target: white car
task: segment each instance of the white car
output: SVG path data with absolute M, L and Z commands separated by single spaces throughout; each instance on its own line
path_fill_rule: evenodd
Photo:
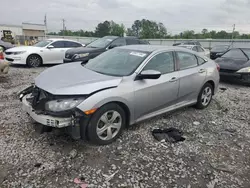
M 210 52 L 202 47 L 198 45 L 178 45 L 179 47 L 183 47 L 191 50 L 196 52 L 200 55 L 210 57 Z
M 31 67 L 37 67 L 43 64 L 58 64 L 63 63 L 63 59 L 66 51 L 72 48 L 80 47 L 84 47 L 81 43 L 70 40 L 64 39 L 48 39 L 43 41 L 39 42 L 32 46 L 24 46 L 16 47 L 9 49 L 5 51 L 5 60 L 6 60 L 13 64 L 20 64 L 27 65 Z

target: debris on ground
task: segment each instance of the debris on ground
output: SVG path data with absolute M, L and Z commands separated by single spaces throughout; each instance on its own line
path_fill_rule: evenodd
M 69 155 L 71 159 L 74 159 L 77 155 L 78 153 L 76 149 L 74 149 L 70 151 Z
M 200 125 L 200 122 L 196 121 L 192 123 L 197 126 Z
M 103 174 L 104 178 L 105 176 L 105 181 L 107 182 L 111 180 L 118 172 L 119 171 L 114 172 L 113 174 L 109 175 Z
M 179 130 L 175 128 L 169 128 L 167 129 L 154 129 L 152 132 L 153 135 L 155 139 L 161 142 L 163 141 L 172 143 L 181 142 L 185 140 L 184 136 L 183 138 L 183 133 Z
M 88 186 L 88 184 L 87 184 L 80 179 L 76 178 L 74 179 L 74 183 L 78 184 L 80 187 L 81 188 L 87 188 Z

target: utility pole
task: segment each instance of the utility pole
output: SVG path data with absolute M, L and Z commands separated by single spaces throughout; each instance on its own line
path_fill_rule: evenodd
M 47 18 L 46 13 L 44 18 L 45 32 L 45 40 L 47 37 Z
M 62 19 L 63 25 L 63 37 L 65 34 L 65 27 L 66 29 L 65 23 L 65 19 Z
M 232 37 L 231 45 L 233 46 L 233 42 L 235 29 L 235 24 L 233 24 L 233 28 Z

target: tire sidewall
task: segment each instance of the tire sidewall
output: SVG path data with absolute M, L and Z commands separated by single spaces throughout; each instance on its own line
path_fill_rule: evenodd
M 41 66 L 42 62 L 42 58 L 38 55 L 32 54 L 34 55 L 29 55 L 27 59 L 27 64 L 29 67 L 33 67 L 33 68 Z M 37 57 L 40 59 L 40 62 L 38 66 L 32 66 L 30 63 L 30 58 L 34 56 Z
M 208 107 L 212 100 L 212 96 L 211 95 L 211 98 L 208 104 L 205 106 L 202 104 L 202 94 L 205 88 L 210 87 L 211 91 L 212 91 L 212 95 L 213 95 L 214 90 L 212 85 L 210 83 L 206 83 L 202 88 L 198 96 L 196 107 L 199 109 L 203 109 Z
M 91 118 L 91 119 L 88 125 L 87 133 L 90 143 L 100 145 L 105 145 L 109 144 L 113 142 L 120 136 L 122 132 L 125 127 L 126 123 L 126 119 L 125 111 L 118 105 L 114 103 L 110 103 L 105 105 L 96 111 Z M 110 140 L 106 141 L 99 138 L 96 131 L 98 122 L 100 118 L 105 112 L 110 111 L 110 110 L 114 110 L 118 112 L 121 116 L 122 120 L 122 125 L 119 131 L 115 137 Z

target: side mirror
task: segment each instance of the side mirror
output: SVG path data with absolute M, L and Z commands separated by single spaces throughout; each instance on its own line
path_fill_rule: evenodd
M 138 76 L 137 74 L 136 80 L 149 79 L 158 79 L 161 75 L 162 74 L 158 71 L 152 70 L 144 70 L 146 71 L 142 71 Z
M 55 48 L 54 47 L 53 45 L 50 45 L 46 48 L 51 49 Z
M 117 45 L 113 44 L 112 44 L 107 48 L 110 49 L 117 47 Z

